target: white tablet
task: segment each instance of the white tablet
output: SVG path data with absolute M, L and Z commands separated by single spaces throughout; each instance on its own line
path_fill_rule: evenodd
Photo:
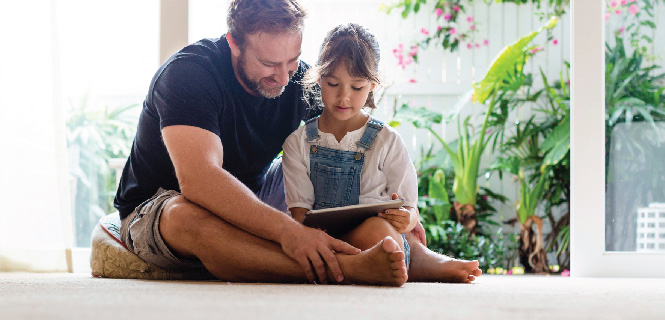
M 306 215 L 303 224 L 310 227 L 326 230 L 330 234 L 339 234 L 347 232 L 351 230 L 363 222 L 364 220 L 388 209 L 400 208 L 404 204 L 404 200 L 391 200 L 383 202 L 366 204 L 361 204 L 339 207 L 322 209 L 309 211 Z

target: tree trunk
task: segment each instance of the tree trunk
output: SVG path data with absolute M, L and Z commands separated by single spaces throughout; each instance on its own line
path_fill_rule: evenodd
M 455 200 L 454 207 L 458 223 L 462 224 L 466 230 L 472 234 L 476 234 L 477 228 L 477 221 L 475 207 L 470 204 L 461 204 L 456 201 Z
M 542 231 L 543 227 L 542 219 L 536 216 L 531 216 L 524 222 L 526 223 L 520 225 L 521 230 L 520 235 L 520 244 L 519 251 L 520 261 L 525 268 L 525 272 L 538 273 L 549 273 L 549 270 L 546 253 L 543 247 Z M 534 233 L 533 226 L 535 222 L 536 230 Z

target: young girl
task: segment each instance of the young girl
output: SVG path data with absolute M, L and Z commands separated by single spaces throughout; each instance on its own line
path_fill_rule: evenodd
M 304 77 L 306 95 L 324 106 L 320 117 L 311 120 L 290 135 L 284 143 L 283 167 L 287 205 L 294 219 L 301 222 L 309 210 L 358 204 L 379 202 L 403 197 L 404 207 L 379 213 L 347 233 L 332 235 L 364 251 L 371 248 L 388 236 L 395 240 L 405 255 L 409 281 L 435 281 L 470 282 L 481 274 L 477 261 L 456 260 L 430 251 L 412 233 L 415 227 L 421 228 L 417 206 L 417 180 L 416 173 L 401 137 L 395 130 L 364 112 L 363 108 L 375 108 L 373 92 L 378 83 L 379 46 L 374 36 L 365 28 L 356 24 L 345 24 L 336 27 L 328 33 L 323 43 L 316 66 L 310 69 Z

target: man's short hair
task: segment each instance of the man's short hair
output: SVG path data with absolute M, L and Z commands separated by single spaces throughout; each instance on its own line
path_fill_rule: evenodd
M 301 30 L 304 24 L 304 20 L 306 16 L 306 12 L 298 0 L 232 0 L 229 5 L 227 19 L 228 30 L 239 47 L 243 47 L 245 36 L 259 32 L 267 32 L 271 33 Z

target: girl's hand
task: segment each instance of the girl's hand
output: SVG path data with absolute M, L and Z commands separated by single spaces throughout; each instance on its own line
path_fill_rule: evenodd
M 419 221 L 415 226 L 412 232 L 416 237 L 419 241 L 421 243 L 425 246 L 427 246 L 426 235 L 424 228 L 421 222 Z
M 411 230 L 409 229 L 411 222 L 411 212 L 403 207 L 398 208 L 400 209 L 388 209 L 383 212 L 379 212 L 378 216 L 387 220 L 399 233 L 403 234 Z
M 289 208 L 289 210 L 291 213 L 292 218 L 296 221 L 302 224 L 306 214 L 309 210 L 305 208 L 293 207 L 294 208 Z

